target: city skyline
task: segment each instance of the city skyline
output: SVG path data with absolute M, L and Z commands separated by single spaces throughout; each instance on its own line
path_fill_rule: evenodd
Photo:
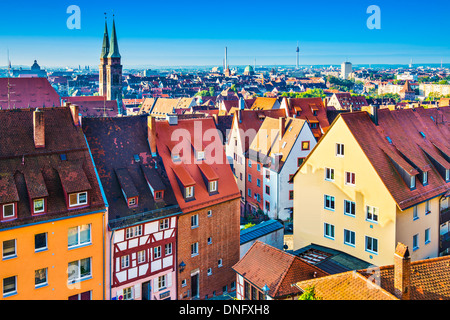
M 319 65 L 338 65 L 347 59 L 354 64 L 409 64 L 410 60 L 418 64 L 449 62 L 450 45 L 442 35 L 450 31 L 450 27 L 444 23 L 445 15 L 439 8 L 444 2 L 440 0 L 420 11 L 409 1 L 398 1 L 394 3 L 379 1 L 381 29 L 368 29 L 367 21 L 371 15 L 366 11 L 372 2 L 351 0 L 342 3 L 328 3 L 324 6 L 304 2 L 284 1 L 276 4 L 281 10 L 278 16 L 270 10 L 271 3 L 250 1 L 239 3 L 233 0 L 223 8 L 217 4 L 198 1 L 187 4 L 176 2 L 169 5 L 162 3 L 141 3 L 137 6 L 128 6 L 118 1 L 111 1 L 106 5 L 83 1 L 72 3 L 65 1 L 52 1 L 52 5 L 37 5 L 29 1 L 21 1 L 22 5 L 4 3 L 5 10 L 9 13 L 0 23 L 4 31 L 0 33 L 0 65 L 6 65 L 8 49 L 12 65 L 30 65 L 36 59 L 42 67 L 97 66 L 100 53 L 104 26 L 104 13 L 107 13 L 108 25 L 110 29 L 114 13 L 124 67 L 201 66 L 223 66 L 224 47 L 228 47 L 229 65 L 258 65 L 288 65 L 295 66 L 297 41 L 300 46 L 300 66 Z M 74 3 L 80 8 L 81 29 L 69 29 L 67 8 Z M 422 18 L 433 13 L 433 24 Z

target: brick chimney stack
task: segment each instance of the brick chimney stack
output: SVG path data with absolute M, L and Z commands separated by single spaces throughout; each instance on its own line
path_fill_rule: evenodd
M 151 149 L 152 157 L 156 157 L 157 156 L 156 145 L 156 121 L 155 117 L 151 116 L 149 116 L 148 119 L 148 141 Z
M 394 256 L 394 293 L 396 297 L 402 300 L 410 300 L 411 272 L 411 264 L 409 252 L 408 247 L 402 243 L 398 243 Z
M 45 148 L 45 128 L 44 113 L 42 110 L 36 109 L 33 113 L 33 125 L 34 139 L 35 147 L 38 148 Z
M 75 126 L 80 126 L 79 111 L 79 106 L 71 104 L 69 105 L 71 112 L 72 116 Z

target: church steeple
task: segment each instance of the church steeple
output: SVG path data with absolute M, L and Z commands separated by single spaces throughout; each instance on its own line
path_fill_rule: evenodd
M 101 54 L 101 58 L 105 59 L 108 57 L 110 46 L 108 31 L 106 17 L 105 18 L 105 28 L 103 42 L 102 50 Z
M 112 33 L 111 38 L 109 51 L 108 58 L 121 58 L 121 56 L 119 52 L 118 41 L 116 31 L 114 18 L 113 17 L 113 22 Z

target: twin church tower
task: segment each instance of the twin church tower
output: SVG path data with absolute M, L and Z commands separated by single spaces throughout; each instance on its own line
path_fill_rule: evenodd
M 110 40 L 109 38 L 107 22 L 105 20 L 105 27 L 102 50 L 100 59 L 99 74 L 99 96 L 105 96 L 107 100 L 122 100 L 122 75 L 123 67 L 121 64 L 121 56 L 119 52 L 118 41 L 116 31 L 114 17 L 113 22 L 111 38 Z

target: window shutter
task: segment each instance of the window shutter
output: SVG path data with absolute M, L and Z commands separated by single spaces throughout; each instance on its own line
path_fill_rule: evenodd
M 170 288 L 172 285 L 172 273 L 168 273 L 167 276 L 167 288 Z
M 134 299 L 140 299 L 141 297 L 141 286 L 140 284 L 136 284 L 134 287 Z

